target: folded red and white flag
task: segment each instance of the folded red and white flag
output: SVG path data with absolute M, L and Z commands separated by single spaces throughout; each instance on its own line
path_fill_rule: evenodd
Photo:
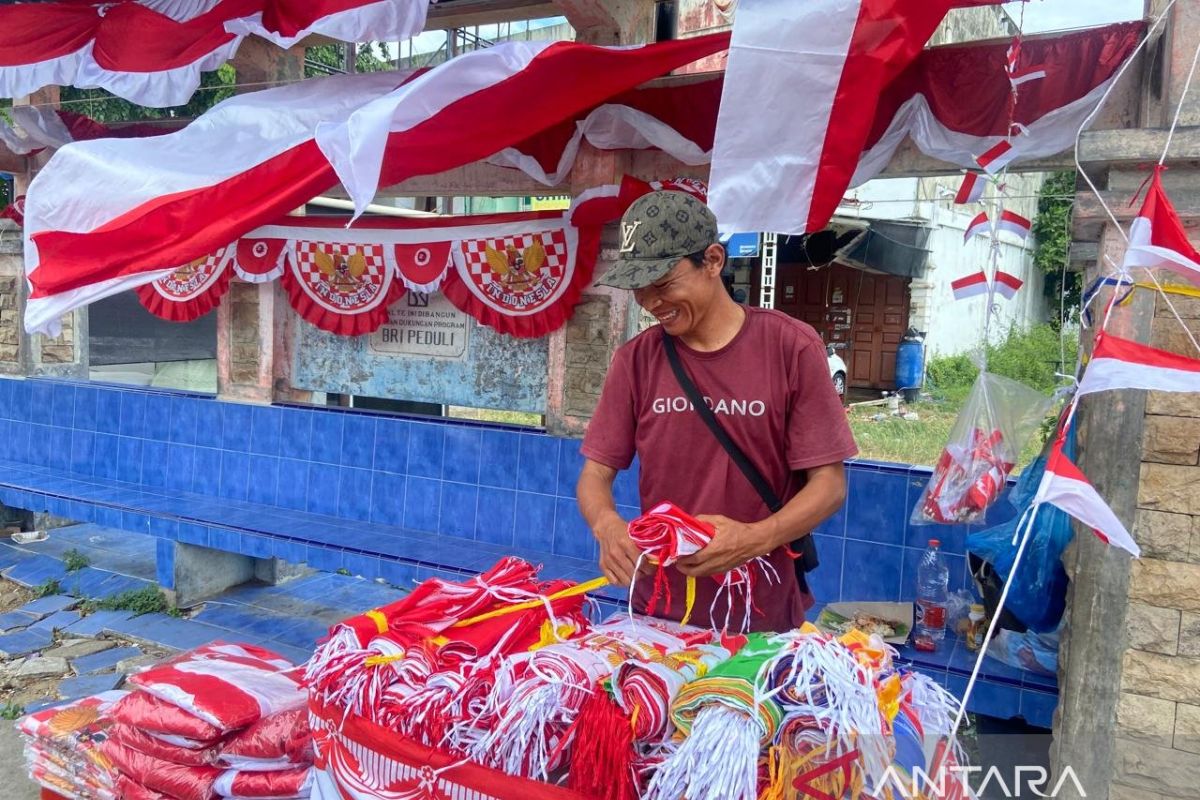
M 1126 269 L 1137 268 L 1165 268 L 1181 275 L 1193 283 L 1200 284 L 1200 253 L 1191 243 L 1176 210 L 1162 187 L 1161 176 L 1163 168 L 1159 166 L 1155 168 L 1143 205 L 1131 226 L 1128 245 L 1123 264 Z
M 1118 337 L 1102 331 L 1097 338 L 1092 356 L 1079 383 L 1077 396 L 1108 390 L 1135 389 L 1175 392 L 1200 392 L 1200 360 L 1184 356 Z
M 998 269 L 994 277 L 994 285 L 996 293 L 1001 295 L 1010 301 L 1019 289 L 1023 286 L 1023 281 L 1017 277 Z
M 1053 446 L 1040 484 L 1033 500 L 1034 504 L 1049 503 L 1092 528 L 1095 534 L 1106 543 L 1122 548 L 1136 557 L 1140 557 L 1140 549 L 1125 527 L 1079 469 L 1062 451 L 1062 442 L 1060 438 Z
M 977 0 L 805 0 L 755 0 L 741 3 L 735 20 L 715 139 L 710 182 L 710 202 L 723 231 L 765 230 L 796 235 L 820 230 L 827 224 L 849 185 L 871 132 L 877 101 L 887 87 L 921 54 L 924 45 L 952 6 L 986 4 Z M 803 109 L 803 124 L 782 115 L 766 124 L 747 124 L 785 96 L 792 108 Z
M 964 233 L 964 242 L 968 241 L 973 237 L 989 233 L 991 232 L 990 220 L 986 211 L 981 211 L 972 219 Z
M 1024 239 L 1030 234 L 1032 225 L 1030 221 L 1024 217 L 1009 210 L 1003 210 L 997 225 L 997 230 L 1010 233 Z
M 254 34 L 287 49 L 312 33 L 347 42 L 398 41 L 412 37 L 424 28 L 429 0 L 156 0 L 133 2 L 55 2 L 0 5 L 0 97 L 21 97 L 49 84 L 104 89 L 142 106 L 163 107 L 185 104 L 199 84 L 202 72 L 214 70 L 233 57 L 246 35 Z
M 1006 139 L 998 142 L 976 157 L 976 161 L 982 169 L 990 175 L 994 175 L 999 172 L 1016 158 L 1019 154 L 1010 141 Z
M 104 139 L 70 144 L 59 150 L 31 184 L 26 215 L 26 271 L 32 288 L 25 319 L 27 330 L 55 334 L 61 314 L 105 296 L 149 283 L 238 239 L 242 234 L 280 217 L 337 184 L 341 174 L 361 210 L 378 187 L 476 162 L 638 85 L 728 46 L 728 35 L 716 34 L 637 47 L 602 47 L 565 42 L 513 42 L 465 54 L 419 75 L 389 72 L 331 77 L 237 96 L 224 101 L 179 132 L 148 139 Z
M 960 300 L 989 293 L 989 286 L 987 278 L 983 270 L 956 280 L 951 283 L 951 289 L 956 300 Z
M 0 212 L 0 218 L 12 219 L 18 226 L 23 226 L 24 220 L 24 215 L 25 195 L 21 195 L 16 198 L 3 209 Z
M 955 204 L 966 204 L 979 201 L 983 195 L 987 180 L 985 174 L 972 170 L 966 172 L 954 199 Z

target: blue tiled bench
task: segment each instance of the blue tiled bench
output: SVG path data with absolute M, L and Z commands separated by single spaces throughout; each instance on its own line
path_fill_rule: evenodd
M 184 393 L 38 379 L 0 379 L 0 488 L 0 503 L 158 537 L 159 583 L 171 587 L 175 542 L 351 572 L 401 585 L 435 575 L 455 577 L 476 573 L 509 553 L 543 564 L 546 576 L 582 580 L 598 575 L 595 543 L 576 507 L 573 488 L 582 462 L 578 441 L 510 427 L 303 407 L 242 405 Z M 908 515 L 930 474 L 929 468 L 857 460 L 848 462 L 848 503 L 814 532 L 823 564 L 810 580 L 819 605 L 837 600 L 913 600 L 916 565 L 928 538 L 939 537 L 951 567 L 951 590 L 969 585 L 964 545 L 972 526 L 915 526 L 908 523 Z M 983 686 L 972 703 L 1045 726 L 1053 709 L 1053 685 L 1027 673 L 1014 680 L 998 662 L 989 662 Z M 621 472 L 613 489 L 619 511 L 629 519 L 639 512 L 635 469 Z M 958 664 L 911 654 L 914 663 L 953 684 L 966 678 Z M 1000 500 L 983 524 L 995 524 L 1014 512 Z
M 581 462 L 577 442 L 509 427 L 302 407 L 241 405 L 189 394 L 38 379 L 0 379 L 0 440 L 9 443 L 0 462 L 0 503 L 155 536 L 160 540 L 159 580 L 170 587 L 174 541 L 259 557 L 275 557 L 325 570 L 341 569 L 402 585 L 435 573 L 458 576 L 476 573 L 509 553 L 543 564 L 546 576 L 582 579 L 597 575 L 595 544 L 574 503 L 574 483 Z M 636 515 L 636 475 L 626 472 L 614 487 L 625 514 Z

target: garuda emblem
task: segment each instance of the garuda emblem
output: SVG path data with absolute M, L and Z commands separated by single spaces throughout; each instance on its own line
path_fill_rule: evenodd
M 488 246 L 485 253 L 487 262 L 492 272 L 500 283 L 508 289 L 517 292 L 524 292 L 536 285 L 540 280 L 540 273 L 547 260 L 546 248 L 536 239 L 522 251 L 511 245 L 506 246 L 503 252 Z

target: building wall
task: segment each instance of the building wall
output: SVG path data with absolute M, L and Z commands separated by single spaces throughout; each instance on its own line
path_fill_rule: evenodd
M 978 347 L 982 342 L 986 297 L 954 301 L 950 282 L 989 265 L 991 239 L 979 236 L 964 244 L 962 235 L 973 218 L 983 206 L 955 206 L 951 201 L 959 180 L 956 176 L 926 179 L 908 178 L 873 180 L 852 191 L 837 215 L 862 219 L 919 220 L 933 228 L 928 245 L 931 252 L 926 274 L 911 281 L 910 325 L 926 332 L 926 347 L 931 356 L 960 354 Z M 1011 302 L 997 298 L 998 315 L 991 321 L 990 341 L 1002 337 L 1010 327 L 1026 328 L 1047 320 L 1049 305 L 1043 294 L 1044 277 L 1033 263 L 1033 243 L 1004 234 L 1000 240 L 999 264 L 1002 269 L 1026 282 Z M 1007 179 L 1011 201 L 1005 207 L 1031 219 L 1036 213 L 1036 196 L 1044 175 L 1014 175 Z
M 1146 402 L 1135 534 L 1144 556 L 1132 563 L 1125 626 L 1126 648 L 1123 660 L 1117 716 L 1116 758 L 1110 799 L 1200 798 L 1200 491 L 1200 395 L 1151 393 Z M 1194 348 L 1164 302 L 1159 300 L 1152 325 L 1151 345 L 1185 355 L 1196 356 Z M 1200 335 L 1200 300 L 1173 297 L 1172 301 L 1194 335 Z

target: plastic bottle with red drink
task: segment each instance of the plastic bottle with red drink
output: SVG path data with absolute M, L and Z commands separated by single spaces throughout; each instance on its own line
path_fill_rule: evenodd
M 916 621 L 914 636 L 914 645 L 918 650 L 934 651 L 945 636 L 948 599 L 949 570 L 940 550 L 940 540 L 930 538 L 929 545 L 919 563 L 917 572 Z

